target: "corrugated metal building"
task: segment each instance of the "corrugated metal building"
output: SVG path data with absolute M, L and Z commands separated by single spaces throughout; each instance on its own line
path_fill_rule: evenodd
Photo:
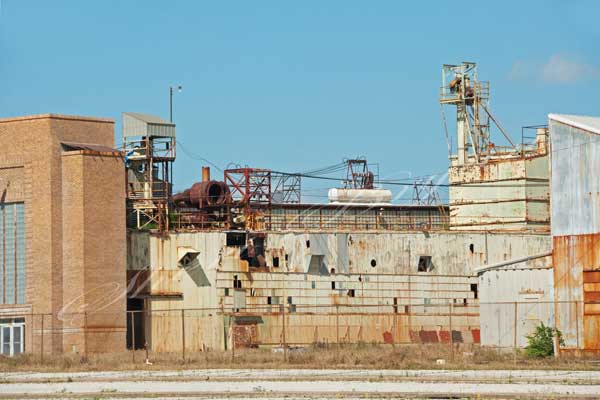
M 554 303 L 553 274 L 551 252 L 547 251 L 536 256 L 530 256 L 476 268 L 479 278 L 480 300 L 481 344 L 496 347 L 523 347 L 527 345 L 527 335 L 531 334 L 540 323 L 550 326 L 554 325 Z M 546 237 L 547 248 L 550 248 L 550 238 Z
M 589 350 L 600 350 L 600 181 L 596 173 L 600 168 L 600 117 L 549 114 L 552 149 L 552 222 L 554 277 L 556 305 L 556 325 L 563 332 L 567 347 Z

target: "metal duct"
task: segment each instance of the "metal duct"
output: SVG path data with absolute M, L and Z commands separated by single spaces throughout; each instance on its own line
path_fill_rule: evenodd
M 223 181 L 204 181 L 193 184 L 191 188 L 173 196 L 173 200 L 176 205 L 199 208 L 224 206 L 229 203 L 231 199 L 229 187 Z

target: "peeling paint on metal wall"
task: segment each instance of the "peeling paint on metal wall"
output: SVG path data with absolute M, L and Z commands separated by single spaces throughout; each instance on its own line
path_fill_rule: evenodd
M 149 300 L 149 310 L 168 310 L 172 313 L 183 308 L 213 307 L 228 310 L 234 309 L 234 281 L 245 293 L 245 308 L 261 307 L 261 314 L 278 311 L 281 304 L 294 309 L 289 316 L 290 339 L 312 343 L 315 336 L 320 340 L 330 340 L 338 332 L 330 328 L 336 305 L 350 305 L 356 316 L 345 315 L 342 336 L 347 335 L 348 341 L 361 340 L 405 342 L 446 341 L 451 337 L 477 343 L 480 339 L 478 306 L 472 286 L 478 282 L 473 273 L 473 267 L 546 251 L 550 248 L 549 236 L 540 234 L 511 233 L 421 232 L 383 233 L 266 233 L 266 267 L 261 269 L 243 267 L 240 261 L 240 247 L 226 245 L 226 232 L 173 233 L 165 237 L 131 232 L 138 254 L 149 254 L 148 261 L 152 271 L 169 274 L 179 270 L 183 298 L 178 300 Z M 181 317 L 173 315 L 147 319 L 153 349 L 178 351 Z M 196 321 L 186 331 L 186 343 L 195 341 L 210 347 L 225 347 L 224 331 L 228 325 L 223 315 L 213 316 L 198 314 L 199 323 L 207 323 L 195 339 L 191 337 Z M 182 248 L 199 250 L 199 262 L 208 280 L 208 286 L 199 286 L 178 265 L 178 251 Z M 266 343 L 278 341 L 280 319 L 276 316 L 264 316 L 264 322 L 256 328 L 256 340 Z M 419 257 L 431 255 L 434 268 L 429 272 L 418 272 Z M 321 257 L 326 269 L 315 274 L 308 273 L 311 257 Z M 457 304 L 451 334 L 448 326 L 450 304 Z M 279 267 L 273 267 L 273 259 L 280 256 Z M 170 335 L 176 339 L 170 340 L 164 335 Z
M 549 230 L 550 215 L 549 198 L 549 155 L 537 155 L 526 157 L 512 157 L 490 160 L 483 164 L 469 164 L 449 167 L 450 197 L 450 225 L 453 230 L 491 230 L 525 230 L 545 232 Z
M 556 325 L 563 333 L 568 347 L 590 350 L 600 350 L 600 181 L 594 171 L 600 170 L 600 144 L 599 135 L 550 119 L 550 129 L 553 152 L 552 163 L 552 223 L 555 294 L 557 302 L 556 311 Z M 578 302 L 575 306 L 561 303 L 565 301 L 574 301 Z
M 596 234 L 554 237 L 554 273 L 556 298 L 557 302 L 574 301 L 579 302 L 577 308 L 570 304 L 558 303 L 556 313 L 557 327 L 563 332 L 567 346 L 588 349 L 600 349 L 600 305 L 597 297 L 600 297 L 600 255 L 600 233 Z

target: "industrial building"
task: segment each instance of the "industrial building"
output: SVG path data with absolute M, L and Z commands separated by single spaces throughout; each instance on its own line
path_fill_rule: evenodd
M 325 342 L 429 343 L 434 342 L 479 343 L 502 347 L 525 344 L 525 336 L 541 322 L 553 323 L 552 238 L 550 234 L 550 155 L 548 126 L 532 127 L 534 136 L 515 144 L 488 108 L 489 83 L 478 81 L 475 63 L 464 63 L 458 66 L 444 65 L 440 104 L 455 107 L 457 147 L 449 153 L 449 205 L 392 205 L 385 190 L 375 187 L 376 181 L 365 160 L 349 160 L 344 187 L 330 190 L 328 204 L 306 204 L 301 202 L 301 174 L 283 174 L 266 169 L 244 168 L 224 171 L 223 180 L 212 180 L 208 168 L 203 169 L 201 181 L 173 197 L 170 219 L 156 215 L 170 206 L 155 201 L 156 214 L 147 218 L 146 223 L 168 220 L 167 235 L 144 231 L 143 219 L 129 234 L 128 271 L 132 296 L 129 304 L 147 312 L 136 314 L 135 331 L 145 333 L 135 341 L 142 341 L 155 351 L 177 351 L 183 343 L 191 350 L 209 348 L 226 349 L 232 346 L 279 345 L 283 342 L 300 345 Z M 494 145 L 491 135 L 492 123 L 507 138 L 507 146 Z M 515 311 L 513 302 L 528 303 Z M 128 208 L 135 210 L 135 199 Z
M 600 184 L 594 173 L 600 165 L 600 117 L 549 114 L 552 148 L 552 230 L 556 326 L 564 333 L 566 347 L 573 349 L 600 350 L 600 202 Z
M 0 119 L 0 212 L 1 216 L 0 241 L 0 354 L 13 355 L 24 351 L 71 352 L 100 351 L 108 346 L 114 349 L 125 349 L 125 296 L 116 296 L 123 291 L 126 277 L 125 196 L 122 154 L 114 148 L 114 122 L 108 119 L 48 114 Z M 105 301 L 109 293 L 116 294 L 109 303 Z
M 176 125 L 144 113 L 123 113 L 122 151 L 114 150 L 114 121 L 97 118 L 44 115 L 0 120 L 0 140 L 4 147 L 0 162 L 1 215 L 0 346 L 3 354 L 12 355 L 25 351 L 84 353 L 142 347 L 161 352 L 219 350 L 243 347 L 306 345 L 325 343 L 472 343 L 496 347 L 525 346 L 526 336 L 542 322 L 557 327 L 565 334 L 565 349 L 600 351 L 600 257 L 596 257 L 600 190 L 589 172 L 597 169 L 596 135 L 600 135 L 600 118 L 550 114 L 548 125 L 525 127 L 519 141 L 510 136 L 489 108 L 490 85 L 478 79 L 476 64 L 443 65 L 439 102 L 457 118 L 453 125 L 442 115 L 449 145 L 448 204 L 431 201 L 417 204 L 397 204 L 364 158 L 345 161 L 346 177 L 340 187 L 330 188 L 327 203 L 303 202 L 303 181 L 314 176 L 252 167 L 226 169 L 217 177 L 208 167 L 198 168 L 198 182 L 182 192 L 173 193 L 172 165 L 176 158 Z

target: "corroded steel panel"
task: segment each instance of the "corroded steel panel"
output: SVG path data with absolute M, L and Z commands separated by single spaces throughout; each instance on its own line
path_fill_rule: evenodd
M 257 347 L 261 344 L 258 339 L 258 324 L 249 324 L 247 325 L 235 325 L 232 332 L 233 336 L 233 345 L 237 348 L 252 348 Z
M 455 230 L 484 230 L 488 229 L 503 230 L 531 230 L 548 231 L 550 218 L 549 195 L 549 162 L 547 154 L 525 157 L 509 157 L 490 160 L 482 164 L 470 164 L 451 166 L 449 170 L 450 196 L 450 227 Z
M 583 275 L 584 289 L 584 349 L 600 349 L 600 270 L 595 270 L 593 271 L 584 271 Z
M 169 293 L 179 285 L 183 297 L 176 299 L 147 300 L 153 311 L 160 309 L 174 310 L 168 315 L 157 314 L 149 319 L 147 329 L 152 347 L 158 351 L 181 351 L 181 316 L 176 310 L 209 307 L 212 317 L 187 317 L 185 326 L 186 346 L 206 345 L 223 348 L 232 343 L 232 334 L 248 337 L 249 331 L 233 333 L 227 318 L 238 307 L 238 313 L 261 315 L 264 322 L 256 324 L 256 342 L 263 345 L 279 343 L 282 334 L 281 307 L 286 307 L 287 342 L 309 344 L 322 341 L 333 342 L 337 340 L 348 342 L 402 343 L 421 342 L 420 332 L 435 332 L 435 340 L 469 343 L 478 343 L 481 337 L 479 331 L 478 280 L 472 269 L 476 267 L 549 251 L 551 242 L 547 235 L 518 233 L 429 232 L 379 233 L 329 233 L 309 231 L 293 233 L 264 233 L 266 266 L 258 268 L 241 262 L 242 246 L 227 245 L 227 232 L 190 232 L 172 233 L 167 236 L 142 234 L 129 242 L 135 249 L 130 265 L 131 269 L 147 267 L 157 280 L 160 276 L 171 278 L 172 282 L 153 286 L 158 292 Z M 178 263 L 181 248 L 192 248 L 199 252 L 198 261 L 210 285 L 199 286 Z M 313 257 L 321 257 L 326 268 L 315 273 L 307 273 Z M 426 272 L 417 270 L 421 256 L 431 256 L 433 270 Z M 245 309 L 233 301 L 237 290 L 245 299 Z M 544 260 L 533 260 L 531 266 L 544 267 Z M 424 340 L 433 340 L 434 335 L 425 333 Z M 454 308 L 451 322 L 449 316 L 450 302 Z M 336 305 L 340 306 L 340 314 L 336 316 Z M 235 343 L 250 343 L 236 338 Z
M 557 120 L 550 116 L 550 135 L 553 149 L 561 149 L 552 153 L 552 225 L 556 294 L 556 317 L 558 328 L 565 333 L 567 346 L 595 350 L 600 349 L 600 292 L 596 285 L 600 271 L 600 183 L 593 171 L 600 170 L 600 144 L 597 133 Z M 564 305 L 560 301 L 577 301 L 577 307 Z
M 554 253 L 553 258 L 554 262 L 555 290 L 557 303 L 556 308 L 557 327 L 564 333 L 567 346 L 572 347 L 578 346 L 587 349 L 600 349 L 600 293 L 598 285 L 600 281 L 600 233 L 592 234 L 553 237 Z M 561 303 L 566 301 L 579 302 L 579 307 L 575 307 L 571 304 Z

